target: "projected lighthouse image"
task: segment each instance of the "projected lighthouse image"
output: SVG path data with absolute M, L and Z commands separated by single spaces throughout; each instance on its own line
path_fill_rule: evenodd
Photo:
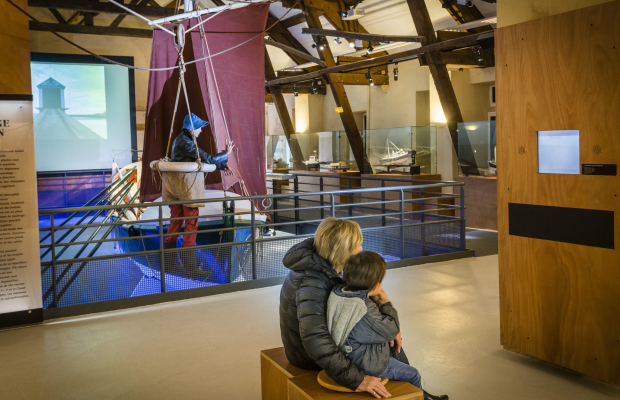
M 98 139 L 105 138 L 106 132 L 106 119 L 105 112 L 93 115 L 70 116 L 65 112 L 69 109 L 65 105 L 65 86 L 51 77 L 38 85 L 39 93 L 39 113 L 35 115 L 35 140 L 55 140 L 64 139 L 68 140 L 79 139 Z M 83 123 L 78 120 L 79 117 L 86 123 L 90 122 L 91 126 L 100 130 L 100 134 L 96 133 Z
M 33 61 L 31 64 L 36 163 L 37 171 L 77 171 L 101 169 L 109 169 L 114 159 L 120 165 L 126 165 L 132 162 L 132 130 L 135 126 L 131 118 L 131 101 L 133 95 L 130 91 L 130 81 L 127 69 L 119 66 L 84 63 L 44 62 Z M 61 61 L 61 55 L 54 55 L 53 59 Z M 36 59 L 44 56 L 34 54 Z M 73 59 L 77 56 L 66 56 Z

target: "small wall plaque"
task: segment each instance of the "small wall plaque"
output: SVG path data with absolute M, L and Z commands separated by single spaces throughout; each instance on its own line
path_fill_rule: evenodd
M 582 175 L 604 175 L 617 176 L 617 164 L 582 164 Z

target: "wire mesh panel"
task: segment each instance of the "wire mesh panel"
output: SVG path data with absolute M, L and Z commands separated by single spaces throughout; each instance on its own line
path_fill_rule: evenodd
M 362 231 L 364 239 L 363 244 L 364 250 L 374 251 L 382 255 L 386 261 L 400 260 L 402 256 L 401 251 L 400 227 L 390 227 L 383 229 L 378 229 Z
M 282 261 L 287 251 L 296 244 L 306 239 L 305 237 L 292 236 L 290 239 L 268 239 L 257 243 L 256 254 L 256 259 L 257 279 L 269 278 L 287 275 L 289 271 L 283 264 Z
M 60 307 L 126 298 L 142 295 L 160 293 L 160 287 L 155 279 L 148 279 L 136 261 L 129 257 L 83 262 L 56 264 L 57 306 Z M 48 308 L 53 302 L 54 298 L 52 278 L 52 267 L 50 267 L 42 277 L 44 308 Z M 142 256 L 155 264 L 159 262 L 158 255 Z

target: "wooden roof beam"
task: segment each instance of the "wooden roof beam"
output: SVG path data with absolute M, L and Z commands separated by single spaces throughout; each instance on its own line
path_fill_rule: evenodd
M 57 32 L 62 33 L 87 34 L 115 36 L 121 36 L 143 38 L 152 38 L 153 34 L 152 30 L 130 28 L 99 26 L 89 26 L 69 24 L 49 23 L 44 23 L 50 28 Z M 37 31 L 50 32 L 33 21 L 29 21 L 29 29 L 32 31 Z
M 313 62 L 325 68 L 325 63 L 320 59 L 306 53 L 300 51 L 291 47 L 285 45 L 272 40 L 265 40 L 265 44 L 268 45 L 279 48 L 285 51 L 286 53 L 294 55 L 298 57 L 302 58 L 307 61 Z
M 343 111 L 339 114 L 350 145 L 350 147 L 356 162 L 361 173 L 371 173 L 372 169 L 364 149 L 364 144 L 358 128 L 343 84 L 331 81 L 330 75 L 326 75 L 337 107 L 341 107 Z M 317 9 L 311 6 L 318 0 L 303 0 L 299 3 L 302 4 L 304 14 L 309 27 L 315 29 L 322 29 Z M 336 64 L 328 42 L 322 50 L 318 50 L 319 57 L 324 61 L 328 68 L 324 68 L 320 72 L 326 71 L 331 68 L 338 68 Z M 313 37 L 316 44 L 316 37 Z
M 303 28 L 301 33 L 310 34 L 314 36 L 327 36 L 344 38 L 349 39 L 365 40 L 371 42 L 381 42 L 385 43 L 396 42 L 414 42 L 421 43 L 425 40 L 423 36 L 406 36 L 384 35 L 362 33 L 350 32 L 338 30 Z
M 66 10 L 72 10 L 87 13 L 125 14 L 126 11 L 111 3 L 96 1 L 98 0 L 28 0 L 28 7 L 51 8 Z M 152 17 L 161 18 L 174 15 L 174 9 L 161 7 L 130 5 L 126 5 L 126 7 L 146 17 Z
M 391 61 L 405 59 L 412 59 L 419 55 L 432 51 L 442 50 L 446 48 L 471 46 L 477 43 L 476 39 L 479 35 L 475 34 L 460 38 L 432 44 L 407 51 L 384 56 L 346 64 L 330 66 L 326 59 L 325 63 L 329 66 L 323 69 L 295 77 L 278 79 L 266 82 L 268 86 L 289 83 L 317 78 L 322 75 L 355 69 L 366 68 L 374 65 L 387 63 Z

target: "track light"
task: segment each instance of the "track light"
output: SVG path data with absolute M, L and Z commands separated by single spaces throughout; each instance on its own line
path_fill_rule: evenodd
M 318 88 L 317 90 L 316 84 L 314 80 L 311 81 L 311 86 L 312 92 L 313 94 L 317 94 L 318 92 Z
M 334 42 L 338 45 L 342 44 L 341 43 L 341 39 L 338 37 L 334 39 Z
M 442 8 L 447 9 L 452 7 L 452 0 L 443 0 L 442 4 Z
M 367 54 L 370 54 L 374 49 L 372 45 L 370 43 L 367 48 Z
M 351 42 L 350 41 L 349 45 L 351 48 L 355 48 L 355 41 Z
M 398 81 L 398 63 L 396 63 L 394 67 L 393 74 L 394 72 L 394 81 Z
M 369 82 L 370 86 L 374 86 L 374 84 L 371 73 L 370 72 L 370 68 L 367 73 L 365 75 L 366 78 Z
M 297 97 L 299 93 L 298 93 L 296 85 L 296 83 L 293 87 L 293 93 L 295 97 Z
M 478 48 L 475 53 L 478 63 L 479 66 L 482 66 L 484 63 L 484 58 L 482 54 L 482 52 L 480 48 Z

